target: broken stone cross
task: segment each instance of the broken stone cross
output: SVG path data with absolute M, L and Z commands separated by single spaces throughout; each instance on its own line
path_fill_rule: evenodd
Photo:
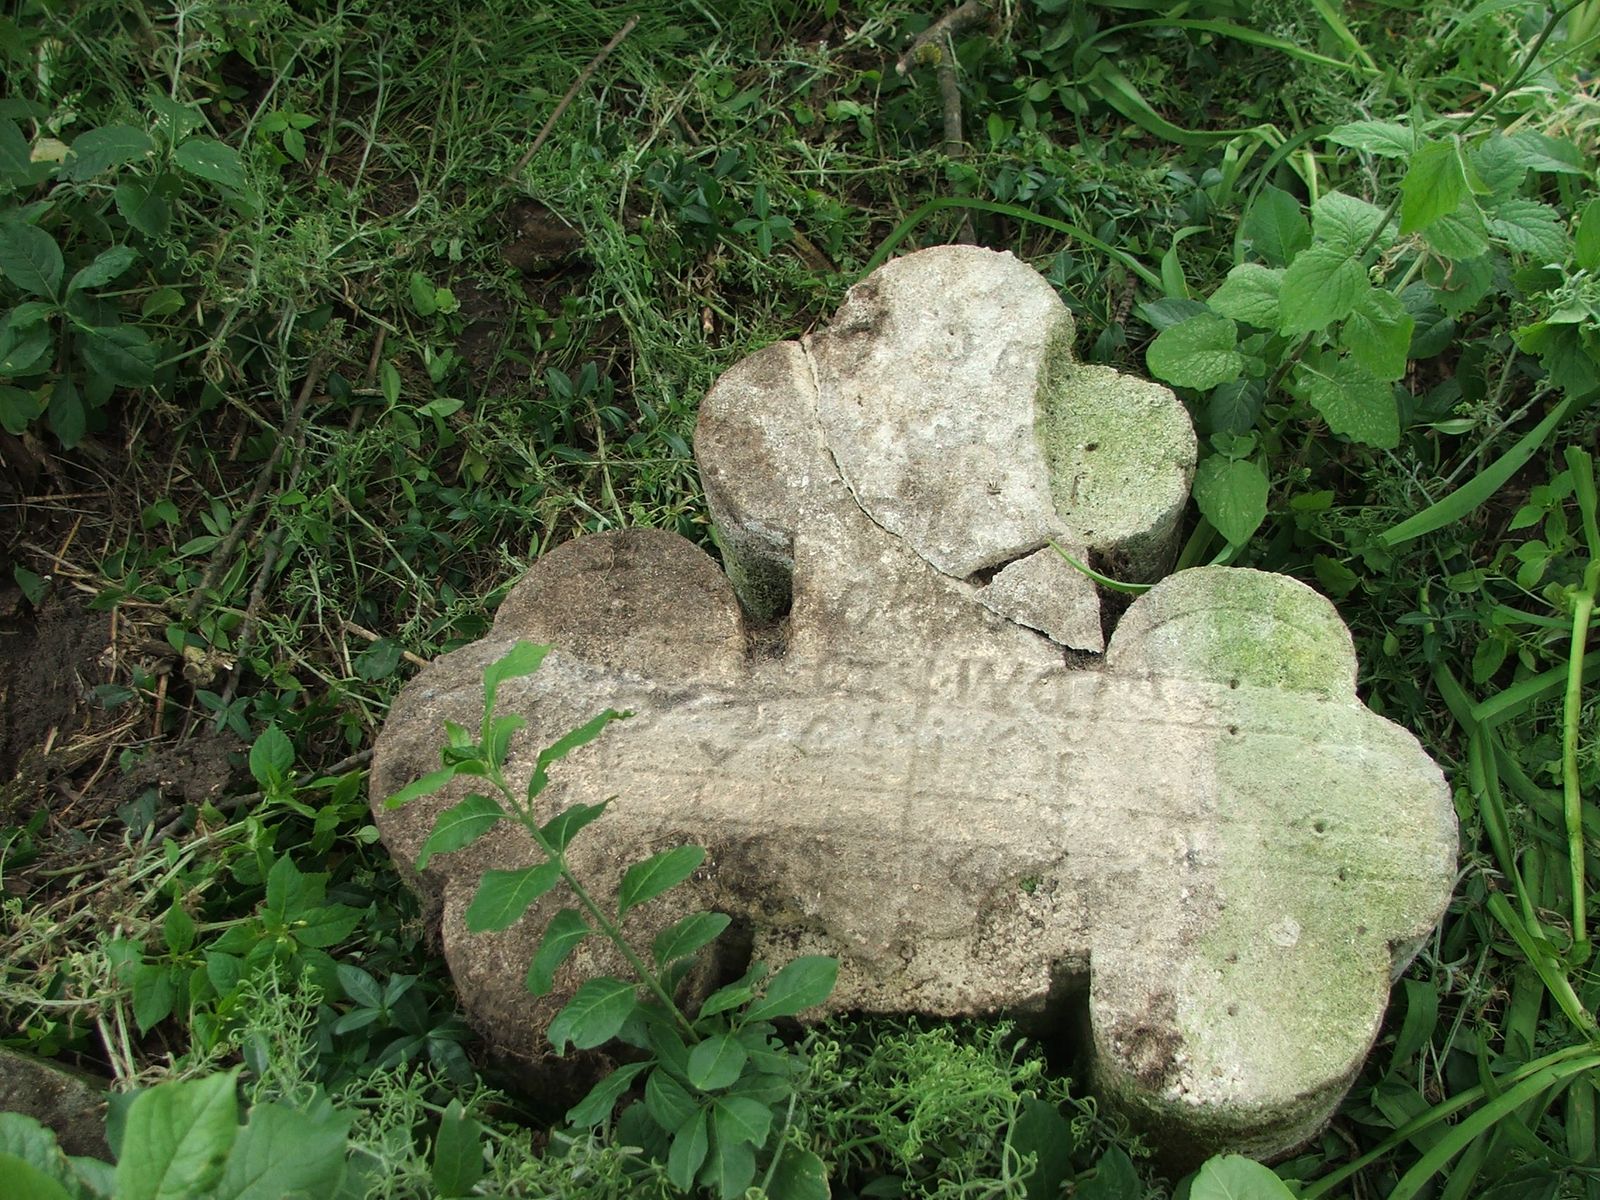
M 538 852 L 512 827 L 410 873 L 437 812 L 461 798 L 450 790 L 391 812 L 380 801 L 436 765 L 444 720 L 477 726 L 483 669 L 521 639 L 555 646 L 539 673 L 501 686 L 501 707 L 527 718 L 508 769 L 523 784 L 538 749 L 607 707 L 635 713 L 563 762 L 542 804 L 617 799 L 572 847 L 578 874 L 613 889 L 622 867 L 673 844 L 699 843 L 710 855 L 692 881 L 630 917 L 641 939 L 698 907 L 732 914 L 737 932 L 716 971 L 824 952 L 841 963 L 831 1011 L 1023 1015 L 1045 1024 L 1087 1019 L 1095 1086 L 1170 1149 L 1280 1154 L 1315 1133 L 1352 1083 L 1375 1036 L 1392 980 L 1436 922 L 1451 892 L 1456 822 L 1443 777 L 1412 736 L 1358 702 L 1352 639 L 1329 601 L 1288 577 L 1214 566 L 1172 574 L 1127 607 L 1107 642 L 1097 586 L 1051 545 L 1122 577 L 1154 578 L 1169 559 L 1196 458 L 1185 409 L 1165 388 L 1072 360 L 1072 318 L 1046 280 L 1009 254 L 949 246 L 891 261 L 853 289 L 827 331 L 752 354 L 720 378 L 702 407 L 695 449 L 727 573 L 685 539 L 644 529 L 581 537 L 543 556 L 503 603 L 489 637 L 432 663 L 397 698 L 373 759 L 373 808 L 385 841 L 429 903 L 469 1016 L 500 1048 L 540 1062 L 547 1020 L 584 977 L 614 965 L 591 939 L 543 1001 L 524 993 L 524 973 L 559 894 L 502 934 L 469 935 L 462 917 L 484 869 L 528 866 Z

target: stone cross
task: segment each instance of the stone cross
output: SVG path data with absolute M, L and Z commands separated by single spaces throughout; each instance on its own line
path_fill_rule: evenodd
M 1352 639 L 1329 601 L 1288 577 L 1216 566 L 1166 577 L 1108 625 L 1095 584 L 1054 547 L 1126 578 L 1155 577 L 1170 558 L 1196 455 L 1186 411 L 1167 389 L 1071 359 L 1072 319 L 1048 282 L 1009 254 L 947 246 L 892 261 L 853 289 L 827 331 L 752 354 L 720 378 L 702 406 L 695 448 L 726 572 L 684 538 L 645 529 L 582 537 L 544 555 L 506 599 L 488 638 L 431 664 L 398 697 L 375 753 L 371 794 L 383 839 L 408 871 L 450 790 L 391 813 L 381 799 L 435 766 L 445 718 L 476 727 L 483 669 L 522 638 L 555 646 L 539 673 L 501 687 L 501 708 L 527 717 L 509 767 L 520 783 L 539 748 L 607 707 L 636 713 L 563 762 L 543 798 L 552 814 L 570 802 L 617 798 L 573 846 L 577 870 L 613 889 L 622 867 L 676 843 L 702 844 L 710 856 L 691 882 L 632 916 L 641 938 L 699 906 L 732 914 L 737 932 L 712 973 L 826 952 L 842 964 L 829 1011 L 1020 1015 L 1048 1025 L 1087 1017 L 1096 1087 L 1171 1150 L 1281 1154 L 1317 1132 L 1353 1081 L 1376 1035 L 1392 980 L 1433 927 L 1452 891 L 1457 825 L 1443 777 L 1412 736 L 1358 702 Z M 414 883 L 430 903 L 468 1014 L 500 1047 L 538 1061 L 545 1022 L 585 976 L 614 967 L 601 947 L 568 963 L 554 998 L 531 1000 L 522 976 L 559 894 L 503 934 L 469 935 L 462 918 L 483 869 L 524 867 L 538 856 L 517 830 L 505 827 L 467 851 L 435 858 Z

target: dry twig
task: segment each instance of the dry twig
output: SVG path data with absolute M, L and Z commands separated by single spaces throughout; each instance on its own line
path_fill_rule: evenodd
M 513 169 L 513 174 L 520 173 L 542 146 L 559 119 L 585 84 L 604 61 L 638 24 L 638 17 L 633 15 L 588 64 L 561 99 L 539 132 L 534 141 L 518 160 Z

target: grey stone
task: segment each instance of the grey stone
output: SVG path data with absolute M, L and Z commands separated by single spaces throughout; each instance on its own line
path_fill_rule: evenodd
M 1156 557 L 1171 516 L 1166 482 L 1085 522 L 1061 504 L 1059 480 L 1029 474 L 1052 454 L 1046 429 L 1034 465 L 1019 474 L 1005 456 L 1027 457 L 1016 431 L 1040 419 L 1037 389 L 1010 389 L 1012 413 L 989 395 L 999 441 L 958 461 L 982 471 L 976 501 L 957 496 L 936 512 L 889 504 L 892 479 L 931 489 L 930 437 L 880 469 L 817 419 L 823 374 L 894 373 L 892 354 L 875 344 L 905 321 L 906 294 L 937 308 L 945 292 L 908 285 L 906 263 L 929 258 L 947 289 L 986 260 L 1009 282 L 1017 265 L 1007 257 L 961 248 L 894 263 L 848 356 L 849 315 L 812 344 L 770 346 L 725 374 L 704 405 L 695 447 L 732 581 L 675 534 L 638 530 L 584 537 L 547 553 L 505 601 L 487 638 L 430 664 L 397 698 L 373 757 L 373 809 L 386 844 L 409 872 L 438 812 L 463 797 L 464 785 L 391 812 L 380 801 L 436 765 L 444 720 L 477 725 L 484 669 L 522 639 L 555 646 L 539 673 L 502 686 L 499 707 L 525 717 L 506 770 L 520 789 L 540 748 L 607 707 L 634 713 L 562 762 L 539 801 L 542 815 L 614 795 L 609 811 L 573 843 L 573 865 L 604 894 L 626 864 L 685 841 L 708 847 L 707 863 L 686 885 L 630 914 L 626 929 L 640 942 L 697 907 L 730 913 L 742 935 L 714 946 L 699 986 L 759 958 L 776 967 L 807 952 L 839 957 L 839 984 L 825 1009 L 963 1015 L 1008 1012 L 1050 1025 L 1087 1006 L 1097 1087 L 1180 1156 L 1224 1148 L 1271 1156 L 1319 1129 L 1352 1081 L 1375 1036 L 1391 980 L 1439 917 L 1454 879 L 1455 819 L 1443 778 L 1412 737 L 1358 702 L 1350 637 L 1328 601 L 1289 578 L 1221 567 L 1182 572 L 1161 582 L 1125 612 L 1102 658 L 1062 649 L 1100 636 L 1081 577 L 1045 541 Z M 555 893 L 507 932 L 469 936 L 462 920 L 483 870 L 527 866 L 538 852 L 505 824 L 464 852 L 438 857 L 413 881 L 427 902 L 470 1017 L 501 1049 L 549 1069 L 542 1029 L 582 978 L 621 967 L 597 939 L 584 943 L 546 999 L 529 998 L 521 981 L 547 920 L 570 899 Z M 1094 452 L 1106 463 L 1137 459 L 1110 424 Z M 1019 314 L 1053 312 L 1036 288 L 1006 285 Z M 888 435 L 861 414 L 838 426 L 883 447 Z M 1036 345 L 1009 326 L 965 346 Z M 963 539 L 938 515 L 993 524 Z M 1012 500 L 991 509 L 990 484 Z M 927 363 L 910 377 L 931 388 Z
M 69 1155 L 92 1157 L 107 1161 L 112 1158 L 104 1134 L 107 1099 L 105 1083 L 82 1072 L 0 1046 L 0 1111 L 28 1114 L 50 1129 L 62 1151 Z

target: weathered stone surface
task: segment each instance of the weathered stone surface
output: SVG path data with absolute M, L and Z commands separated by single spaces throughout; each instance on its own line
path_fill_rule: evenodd
M 69 1155 L 111 1159 L 104 1132 L 107 1103 L 105 1083 L 75 1070 L 0 1046 L 0 1111 L 28 1114 L 52 1130 L 61 1149 Z
M 483 669 L 522 638 L 556 646 L 538 674 L 502 686 L 501 707 L 526 717 L 507 771 L 525 780 L 538 749 L 606 707 L 636 713 L 563 762 L 540 802 L 550 811 L 615 795 L 610 810 L 573 845 L 576 869 L 604 886 L 628 863 L 683 841 L 708 847 L 707 863 L 686 886 L 629 916 L 642 939 L 696 907 L 729 912 L 745 939 L 727 939 L 709 972 L 741 970 L 748 953 L 777 966 L 801 953 L 833 953 L 842 963 L 830 1009 L 965 1014 L 1005 1011 L 1061 1022 L 1086 998 L 1098 1086 L 1177 1149 L 1279 1153 L 1316 1131 L 1350 1083 L 1374 1037 L 1392 976 L 1439 917 L 1453 878 L 1455 819 L 1441 776 L 1413 738 L 1358 703 L 1350 638 L 1328 601 L 1288 578 L 1221 568 L 1183 572 L 1160 583 L 1125 612 L 1102 658 L 1062 650 L 1099 647 L 1080 580 L 1041 539 L 1155 556 L 1174 519 L 1163 477 L 1142 497 L 1123 473 L 1099 482 L 1091 464 L 1136 462 L 1132 428 L 1081 436 L 1041 421 L 1038 376 L 1062 377 L 1045 351 L 1006 394 L 975 397 L 995 417 L 996 444 L 950 460 L 979 471 L 978 498 L 933 499 L 940 431 L 882 464 L 832 438 L 860 436 L 890 455 L 893 437 L 850 403 L 843 379 L 895 374 L 883 337 L 906 336 L 927 351 L 907 386 L 939 388 L 935 333 L 906 334 L 918 312 L 949 323 L 1009 322 L 952 346 L 1006 371 L 1050 341 L 1016 332 L 1026 316 L 1061 331 L 1049 299 L 1018 279 L 1010 257 L 957 247 L 890 264 L 886 283 L 811 344 L 771 346 L 728 372 L 705 401 L 695 447 L 733 583 L 681 538 L 643 529 L 582 538 L 544 556 L 504 603 L 488 638 L 431 664 L 396 700 L 373 761 L 374 810 L 386 843 L 402 863 L 413 863 L 438 811 L 461 798 L 450 790 L 390 813 L 378 801 L 436 765 L 443 720 L 477 724 Z M 504 934 L 468 936 L 462 919 L 482 870 L 527 865 L 537 852 L 505 826 L 466 851 L 436 858 L 416 881 L 434 913 L 469 1015 L 504 1049 L 537 1060 L 545 1023 L 582 977 L 617 965 L 591 940 L 542 1002 L 523 992 L 524 970 L 560 894 Z M 1015 308 L 944 301 L 984 260 L 993 263 Z M 1041 471 L 1058 446 L 1098 443 L 1077 492 Z M 986 376 L 952 369 L 946 407 L 958 408 Z M 926 509 L 891 504 L 897 486 L 928 488 Z M 830 385 L 846 413 L 835 428 L 817 414 Z M 1039 434 L 1028 469 L 1020 428 Z M 907 278 L 926 259 L 937 286 Z M 962 536 L 946 520 L 994 523 Z M 1121 489 L 1128 501 L 1108 507 L 1093 499 Z

